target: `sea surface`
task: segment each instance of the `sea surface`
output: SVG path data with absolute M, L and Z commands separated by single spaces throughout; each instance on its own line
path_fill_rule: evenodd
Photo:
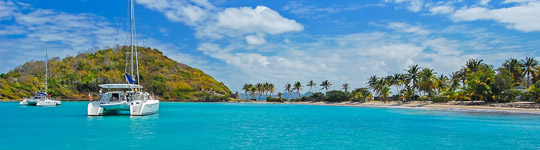
M 372 108 L 320 106 L 285 104 L 245 104 L 223 103 L 161 103 L 159 114 L 135 117 L 125 116 L 87 117 L 87 102 L 65 102 L 59 107 L 49 107 L 19 106 L 18 102 L 0 102 L 0 149 L 318 149 L 518 149 L 540 149 L 540 115 L 479 113 L 443 111 Z

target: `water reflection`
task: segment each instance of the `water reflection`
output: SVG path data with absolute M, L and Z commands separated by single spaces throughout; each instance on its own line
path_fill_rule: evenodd
M 129 130 L 129 134 L 133 139 L 133 141 L 129 143 L 131 147 L 139 147 L 149 143 L 150 139 L 152 139 L 156 138 L 156 131 L 157 123 L 156 123 L 159 118 L 159 114 L 153 114 L 155 115 L 141 116 L 130 116 L 129 120 L 130 120 Z

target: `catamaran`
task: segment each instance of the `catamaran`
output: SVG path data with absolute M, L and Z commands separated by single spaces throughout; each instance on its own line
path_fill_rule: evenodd
M 159 108 L 159 101 L 147 92 L 142 91 L 143 87 L 139 83 L 138 51 L 136 48 L 134 53 L 134 36 L 135 26 L 134 13 L 133 0 L 130 0 L 130 36 L 131 40 L 130 44 L 131 54 L 130 68 L 131 76 L 126 73 L 124 74 L 127 84 L 101 84 L 99 87 L 106 90 L 106 93 L 99 93 L 100 97 L 99 101 L 93 101 L 88 104 L 88 116 L 97 116 L 119 114 L 128 111 L 131 116 L 137 116 L 154 114 L 158 112 Z M 135 85 L 135 80 L 131 77 L 134 73 L 134 59 L 133 54 L 135 54 L 136 75 L 137 79 Z
M 43 106 L 54 106 L 61 105 L 61 101 L 51 99 L 47 93 L 46 92 L 48 88 L 47 80 L 48 78 L 48 49 L 46 44 L 46 51 L 45 70 L 45 92 L 37 92 L 34 96 L 29 99 L 27 99 L 23 98 L 23 99 L 20 103 L 20 105 L 24 105 Z
M 45 92 L 39 92 L 35 93 L 31 98 L 23 98 L 21 102 L 20 101 L 20 105 L 30 105 L 35 106 L 39 100 L 40 101 L 46 99 L 47 95 Z

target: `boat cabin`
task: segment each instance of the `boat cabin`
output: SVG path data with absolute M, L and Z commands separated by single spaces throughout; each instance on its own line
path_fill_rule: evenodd
M 102 87 L 101 88 L 105 89 L 104 93 L 100 93 L 100 99 L 102 102 L 121 101 L 145 100 L 151 99 L 151 96 L 146 92 L 140 92 L 143 87 L 139 85 L 131 84 L 103 84 L 98 86 Z

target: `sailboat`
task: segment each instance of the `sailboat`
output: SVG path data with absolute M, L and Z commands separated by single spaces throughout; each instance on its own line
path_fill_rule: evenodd
M 127 83 L 125 84 L 102 84 L 98 86 L 106 91 L 104 94 L 100 89 L 100 97 L 97 101 L 93 101 L 88 104 L 88 116 L 97 116 L 119 114 L 121 114 L 127 110 L 131 116 L 138 116 L 156 114 L 159 109 L 159 101 L 147 92 L 143 92 L 143 87 L 139 83 L 138 51 L 136 48 L 134 53 L 134 36 L 135 26 L 134 13 L 133 0 L 130 0 L 130 36 L 131 40 L 130 44 L 131 54 L 130 69 L 131 75 L 125 73 L 124 77 Z M 134 73 L 134 59 L 133 54 L 135 54 L 136 74 L 137 80 L 135 81 L 132 77 Z
M 61 101 L 57 100 L 50 99 L 49 95 L 47 93 L 48 86 L 47 82 L 48 76 L 48 47 L 46 43 L 46 51 L 45 70 L 45 92 L 38 92 L 34 94 L 34 96 L 29 99 L 24 99 L 19 103 L 22 105 L 26 105 L 45 106 L 54 106 L 61 105 Z

